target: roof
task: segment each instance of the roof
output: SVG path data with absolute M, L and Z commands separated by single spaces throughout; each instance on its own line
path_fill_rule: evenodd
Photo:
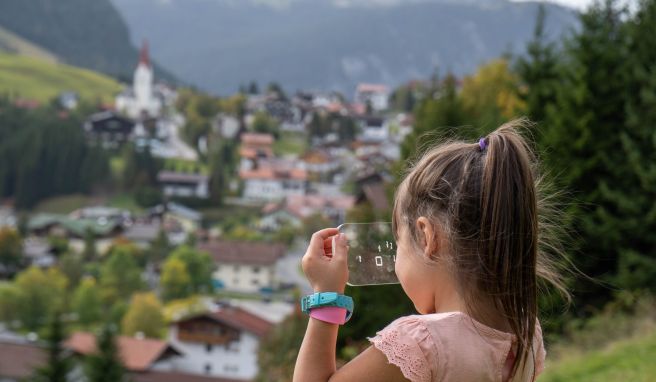
M 131 374 L 131 379 L 135 382 L 182 382 L 180 381 L 189 382 L 245 382 L 245 380 L 239 380 L 222 378 L 176 372 L 156 371 L 149 371 L 141 373 L 135 373 Z
M 141 339 L 127 336 L 119 336 L 117 339 L 117 346 L 119 350 L 119 354 L 127 370 L 132 371 L 146 371 L 157 361 L 169 355 L 174 354 L 181 355 L 181 353 L 165 341 L 145 338 Z M 84 332 L 76 332 L 65 342 L 64 346 L 79 354 L 86 355 L 93 354 L 96 350 L 96 337 L 92 333 Z
M 362 186 L 362 191 L 367 200 L 371 203 L 372 207 L 376 210 L 385 211 L 389 209 L 389 205 L 385 189 L 383 183 L 367 183 Z
M 318 195 L 289 195 L 286 199 L 286 209 L 297 216 L 303 217 L 307 217 L 317 212 L 323 212 L 323 210 L 328 208 L 345 211 L 351 208 L 355 205 L 355 197 L 351 196 L 337 196 L 333 197 Z
M 274 325 L 270 322 L 263 319 L 239 307 L 228 306 L 218 308 L 218 310 L 189 317 L 176 322 L 179 323 L 190 321 L 200 318 L 208 318 L 215 321 L 236 329 L 249 332 L 259 337 L 262 337 L 266 335 L 273 329 Z
M 48 360 L 47 351 L 40 346 L 33 344 L 22 344 L 16 343 L 0 342 L 0 377 L 19 379 L 30 377 L 38 367 L 44 366 Z
M 241 143 L 245 145 L 272 145 L 274 141 L 274 137 L 270 134 L 252 133 L 245 133 L 241 135 Z
M 140 53 L 140 57 L 139 64 L 142 64 L 148 67 L 150 67 L 150 60 L 148 46 L 148 42 L 145 40 L 143 43 Z
M 222 263 L 266 266 L 275 264 L 277 260 L 285 254 L 286 250 L 286 246 L 280 244 L 261 242 L 216 241 L 210 241 L 198 245 L 198 249 L 209 253 L 215 262 Z
M 95 219 L 74 219 L 64 215 L 50 214 L 37 214 L 28 221 L 28 230 L 40 230 L 56 224 L 63 226 L 69 233 L 79 237 L 84 237 L 89 229 L 97 236 L 106 236 L 121 226 L 120 223 L 114 220 L 101 218 Z
M 373 93 L 387 93 L 389 90 L 387 86 L 383 84 L 378 84 L 362 83 L 357 85 L 357 87 L 356 91 L 360 93 L 364 92 Z
M 168 182 L 179 183 L 190 183 L 195 184 L 208 181 L 208 177 L 202 174 L 188 173 L 181 173 L 169 171 L 160 171 L 158 174 L 158 181 L 166 183 Z
M 288 179 L 299 180 L 307 180 L 307 172 L 303 169 L 296 168 L 288 169 L 269 167 L 261 167 L 251 170 L 241 170 L 239 173 L 240 178 L 245 180 L 250 179 L 286 180 Z

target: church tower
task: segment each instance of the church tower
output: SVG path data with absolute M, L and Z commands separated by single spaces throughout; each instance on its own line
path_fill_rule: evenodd
M 150 112 L 153 104 L 153 71 L 149 56 L 147 40 L 146 42 L 145 40 L 140 53 L 140 60 L 134 75 L 134 81 L 133 86 L 137 109 L 141 112 L 145 111 Z

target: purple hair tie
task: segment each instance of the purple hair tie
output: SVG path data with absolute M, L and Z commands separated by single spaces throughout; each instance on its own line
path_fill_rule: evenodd
M 483 151 L 486 149 L 487 145 L 485 138 L 480 138 L 478 144 L 479 142 L 479 146 L 482 152 Z

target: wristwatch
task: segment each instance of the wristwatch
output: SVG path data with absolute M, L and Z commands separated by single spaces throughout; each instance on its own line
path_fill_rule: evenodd
M 333 292 L 318 292 L 313 294 L 302 297 L 300 302 L 301 304 L 301 310 L 305 313 L 309 313 L 309 311 L 315 308 L 328 307 L 338 307 L 346 309 L 347 313 L 345 322 L 349 320 L 353 312 L 354 308 L 353 299 L 349 296 L 344 295 Z

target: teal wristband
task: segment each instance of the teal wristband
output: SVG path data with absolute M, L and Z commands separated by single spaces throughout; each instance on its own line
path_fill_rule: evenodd
M 346 321 L 348 321 L 352 315 L 354 308 L 354 304 L 351 297 L 333 292 L 318 292 L 313 294 L 302 297 L 300 302 L 301 304 L 301 310 L 305 313 L 309 313 L 310 310 L 314 308 L 327 307 L 340 307 L 347 310 Z

